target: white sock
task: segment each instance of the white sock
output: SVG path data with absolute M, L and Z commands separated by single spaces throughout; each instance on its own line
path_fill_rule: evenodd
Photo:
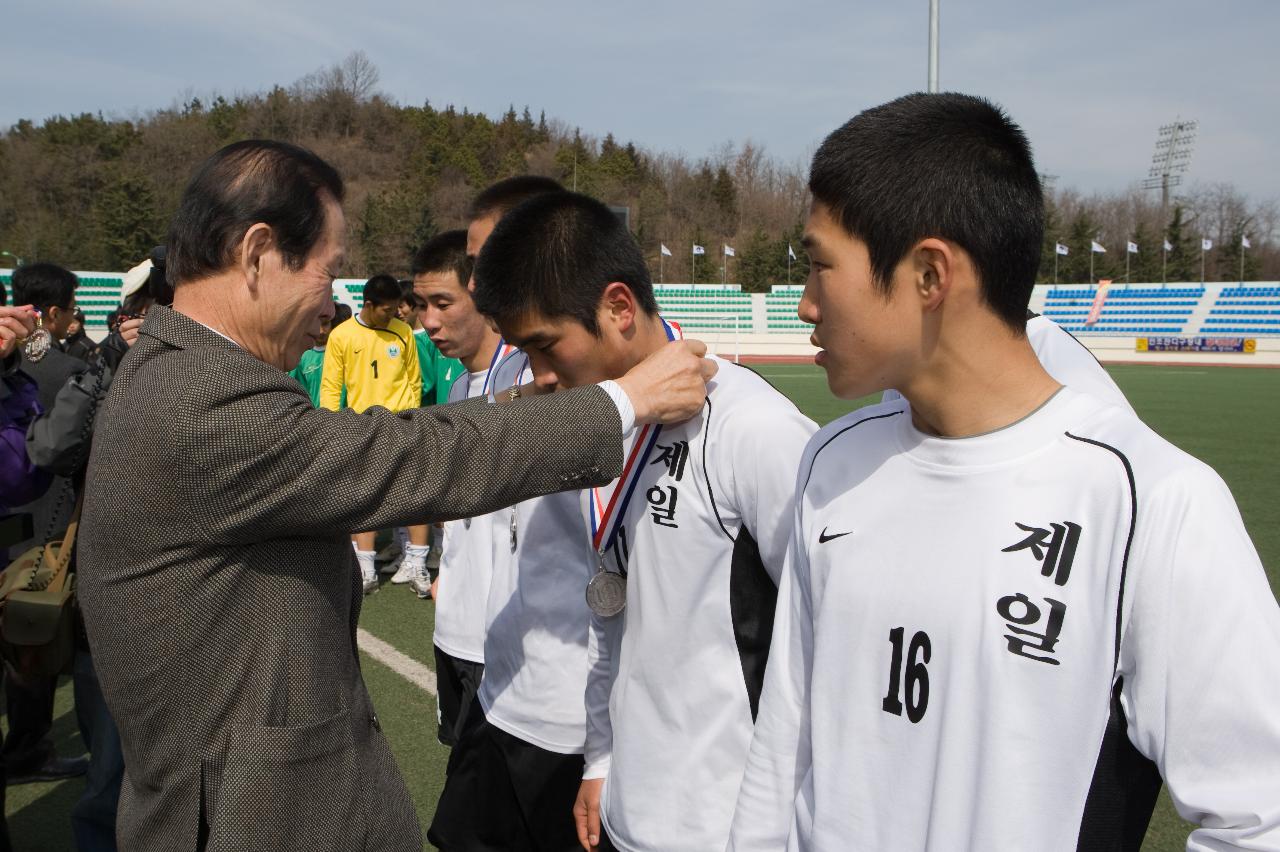
M 363 551 L 356 549 L 355 551 L 362 573 L 366 576 L 376 573 L 376 552 L 372 551 Z
M 429 553 L 430 549 L 429 545 L 415 545 L 407 542 L 405 546 L 404 557 L 405 561 L 416 567 L 420 567 L 424 565 Z

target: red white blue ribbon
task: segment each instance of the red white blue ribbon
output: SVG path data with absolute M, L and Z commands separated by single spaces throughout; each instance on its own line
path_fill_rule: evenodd
M 482 389 L 481 396 L 487 396 L 489 391 L 490 382 L 495 368 L 502 360 L 516 348 L 514 345 L 507 344 L 503 338 L 500 338 L 487 371 Z
M 591 489 L 589 503 L 590 529 L 593 547 L 601 557 L 613 546 L 626 511 L 648 457 L 656 443 L 662 427 L 656 424 L 646 424 L 640 430 L 628 456 L 621 475 L 614 483 L 607 500 L 603 489 Z M 662 320 L 668 340 L 683 339 L 683 331 L 677 323 Z

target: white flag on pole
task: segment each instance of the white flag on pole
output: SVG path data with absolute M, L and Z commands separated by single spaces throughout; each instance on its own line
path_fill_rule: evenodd
M 1127 241 L 1127 252 L 1133 254 L 1139 253 L 1139 249 L 1137 244 L 1131 241 Z
M 724 245 L 723 248 L 724 255 L 727 257 L 736 257 L 735 250 L 727 245 Z
M 695 244 L 694 243 L 692 251 L 693 255 L 705 255 L 705 247 Z
M 1247 236 L 1242 235 L 1241 240 L 1241 246 L 1244 248 L 1251 248 L 1251 243 L 1247 237 Z
M 1171 243 L 1166 238 L 1163 243 L 1163 247 L 1165 252 L 1172 251 L 1173 247 Z
M 1213 240 L 1206 238 L 1202 238 L 1202 250 L 1207 251 L 1213 249 Z
M 1055 243 L 1055 248 L 1056 254 L 1060 255 L 1065 256 L 1069 255 L 1069 249 L 1067 246 L 1060 243 Z
M 660 250 L 662 255 L 667 256 L 673 256 L 671 251 L 664 244 L 660 244 Z
M 1106 253 L 1106 249 L 1100 244 L 1096 241 L 1091 241 L 1091 251 L 1094 253 Z
M 796 260 L 798 259 L 791 245 L 788 243 L 788 257 L 792 260 Z

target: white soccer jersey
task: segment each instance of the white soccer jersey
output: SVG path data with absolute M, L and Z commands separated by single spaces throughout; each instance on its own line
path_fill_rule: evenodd
M 445 522 L 435 608 L 434 644 L 453 657 L 483 664 L 488 599 L 493 568 L 493 546 L 495 514 Z M 460 375 L 453 383 L 448 398 L 450 403 L 488 393 L 489 369 Z
M 965 439 L 930 438 L 915 429 L 904 401 L 859 410 L 828 425 L 811 441 L 800 469 L 794 536 L 780 593 L 774 644 L 756 731 L 734 823 L 731 850 L 1055 850 L 1137 848 L 1162 773 L 1182 816 L 1205 826 L 1193 833 L 1189 849 L 1280 849 L 1280 612 L 1230 494 L 1214 471 L 1165 442 L 1127 411 L 1065 388 L 1033 415 L 1000 431 Z
M 744 766 L 769 643 L 777 583 L 789 536 L 794 476 L 805 443 L 817 427 L 753 371 L 719 359 L 702 413 L 681 425 L 662 429 L 639 474 L 615 544 L 604 559 L 609 570 L 627 569 L 626 609 L 614 618 L 592 617 L 591 670 L 587 691 L 587 778 L 605 777 L 600 816 L 611 841 L 623 852 L 721 849 L 725 844 Z
M 585 743 L 584 694 L 588 670 L 587 647 L 590 617 L 583 592 L 596 566 L 576 491 L 535 498 L 492 514 L 493 568 L 487 608 L 488 627 L 484 647 L 485 671 L 478 695 L 488 723 L 526 742 L 559 754 L 581 754 Z M 524 354 L 516 350 L 496 368 L 491 386 L 498 391 L 532 379 Z
M 1076 391 L 1092 395 L 1099 399 L 1132 411 L 1131 405 L 1109 374 L 1092 353 L 1081 342 L 1055 322 L 1041 315 L 1031 315 L 1026 322 L 1026 335 L 1043 368 L 1058 382 Z M 896 390 L 886 390 L 881 398 L 883 403 L 903 398 Z

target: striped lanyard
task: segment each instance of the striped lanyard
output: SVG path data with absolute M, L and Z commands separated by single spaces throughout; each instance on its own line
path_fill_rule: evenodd
M 615 481 L 613 489 L 607 500 L 601 488 L 590 489 L 589 510 L 592 544 L 603 564 L 603 556 L 614 544 L 629 504 L 648 459 L 661 431 L 661 424 L 646 424 L 640 430 L 629 454 L 620 477 Z M 677 323 L 662 320 L 668 341 L 683 339 L 683 331 Z
M 502 360 L 517 347 L 506 343 L 504 338 L 500 338 L 485 376 L 481 396 L 488 396 L 491 380 L 495 369 Z

